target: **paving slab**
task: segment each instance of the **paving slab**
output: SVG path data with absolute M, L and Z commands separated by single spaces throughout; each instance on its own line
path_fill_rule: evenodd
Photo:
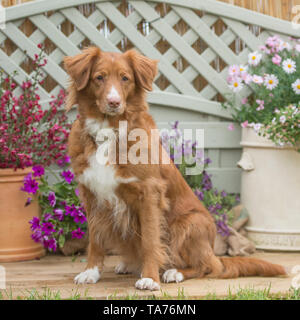
M 86 263 L 86 256 L 68 257 L 57 255 L 49 255 L 39 260 L 9 263 L 0 264 L 6 268 L 6 289 L 12 292 L 13 297 L 27 295 L 33 288 L 42 293 L 45 288 L 60 292 L 61 298 L 68 298 L 76 293 L 80 293 L 82 297 L 86 296 L 98 299 L 103 299 L 129 296 L 150 296 L 154 295 L 158 297 L 167 296 L 178 297 L 178 292 L 184 291 L 185 296 L 191 299 L 202 298 L 210 294 L 220 297 L 228 295 L 229 290 L 233 293 L 242 288 L 266 289 L 270 286 L 270 293 L 287 293 L 291 286 L 296 274 L 290 274 L 286 277 L 267 278 L 259 277 L 247 277 L 235 279 L 196 279 L 188 280 L 178 284 L 174 283 L 161 285 L 161 291 L 140 291 L 134 288 L 137 277 L 133 275 L 115 275 L 114 268 L 120 260 L 120 256 L 110 256 L 106 258 L 104 271 L 100 280 L 97 284 L 75 285 L 73 281 L 74 277 L 80 272 L 84 270 Z M 282 264 L 290 270 L 294 267 L 300 264 L 300 253 L 277 253 L 258 252 L 251 256 L 275 263 Z

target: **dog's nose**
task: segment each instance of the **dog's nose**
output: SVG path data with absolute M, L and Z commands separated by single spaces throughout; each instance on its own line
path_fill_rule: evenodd
M 109 97 L 111 98 L 107 99 L 108 104 L 110 108 L 117 108 L 119 107 L 121 103 L 121 99 L 118 97 Z

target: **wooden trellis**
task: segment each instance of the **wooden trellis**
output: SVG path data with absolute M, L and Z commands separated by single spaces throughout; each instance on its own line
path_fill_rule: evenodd
M 67 76 L 61 65 L 64 55 L 76 55 L 84 46 L 95 45 L 106 51 L 116 51 L 121 52 L 133 47 L 142 53 L 159 61 L 159 73 L 155 81 L 154 92 L 149 95 L 149 102 L 154 105 L 189 111 L 192 119 L 195 112 L 206 116 L 206 121 L 210 121 L 209 130 L 216 128 L 215 132 L 220 136 L 217 144 L 214 138 L 207 147 L 211 152 L 210 156 L 215 160 L 215 169 L 223 169 L 221 181 L 228 172 L 234 172 L 235 182 L 230 191 L 239 191 L 239 173 L 232 163 L 239 157 L 237 151 L 227 170 L 222 167 L 222 149 L 235 150 L 239 148 L 239 129 L 228 136 L 226 124 L 219 121 L 230 121 L 231 117 L 229 113 L 220 107 L 220 102 L 225 100 L 229 91 L 226 81 L 228 65 L 246 63 L 249 52 L 257 50 L 270 35 L 279 34 L 285 38 L 289 36 L 299 37 L 300 29 L 294 29 L 291 23 L 260 14 L 241 8 L 210 0 L 201 1 L 185 0 L 118 1 L 90 0 L 40 0 L 8 8 L 6 12 L 6 28 L 0 31 L 0 64 L 6 73 L 18 72 L 14 79 L 19 84 L 31 75 L 30 61 L 38 51 L 37 44 L 41 43 L 45 44 L 48 63 L 43 69 L 45 76 L 45 82 L 39 89 L 42 100 L 46 102 L 62 88 L 67 86 Z M 247 96 L 252 92 L 245 87 L 240 96 Z

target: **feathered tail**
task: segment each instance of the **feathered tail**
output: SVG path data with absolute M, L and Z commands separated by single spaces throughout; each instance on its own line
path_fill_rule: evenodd
M 282 275 L 286 275 L 287 273 L 286 269 L 283 266 L 275 264 L 258 259 L 254 258 L 236 257 L 221 257 L 220 259 L 223 266 L 223 271 L 218 278 L 234 278 L 246 276 L 255 276 L 272 277 Z

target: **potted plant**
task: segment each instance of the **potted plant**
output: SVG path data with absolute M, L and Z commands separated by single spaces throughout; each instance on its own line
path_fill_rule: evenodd
M 43 255 L 44 251 L 41 245 L 34 242 L 30 236 L 30 226 L 28 222 L 34 216 L 39 216 L 39 207 L 37 202 L 29 205 L 30 199 L 26 202 L 26 194 L 20 190 L 22 186 L 34 199 L 40 182 L 33 179 L 37 172 L 30 173 L 33 167 L 37 170 L 37 165 L 47 166 L 63 157 L 65 153 L 69 127 L 66 116 L 60 113 L 64 99 L 64 93 L 62 92 L 50 102 L 50 109 L 42 110 L 38 93 L 38 87 L 42 74 L 41 68 L 47 63 L 43 56 L 42 46 L 39 44 L 33 63 L 33 76 L 19 86 L 13 81 L 13 76 L 7 76 L 2 71 L 0 75 L 0 202 L 0 262 L 15 261 L 32 259 Z M 25 185 L 23 185 L 25 177 Z
M 299 196 L 300 188 L 300 100 L 300 40 L 292 39 L 288 42 L 283 41 L 278 35 L 267 38 L 265 45 L 258 51 L 249 54 L 248 66 L 230 66 L 228 79 L 229 87 L 233 90 L 233 94 L 223 106 L 231 109 L 235 121 L 241 124 L 243 153 L 238 165 L 243 169 L 241 189 L 241 201 L 250 212 L 250 221 L 247 229 L 249 238 L 255 242 L 258 248 L 268 250 L 300 250 L 300 200 Z M 239 100 L 239 94 L 245 86 L 250 86 L 254 93 L 247 99 Z
M 87 244 L 87 221 L 84 209 L 78 197 L 80 192 L 77 188 L 77 184 L 74 180 L 74 175 L 67 167 L 70 162 L 70 158 L 67 156 L 57 162 L 62 168 L 58 174 L 51 172 L 55 182 L 49 184 L 49 178 L 45 173 L 44 168 L 40 166 L 37 168 L 33 166 L 33 172 L 28 174 L 28 178 L 33 180 L 34 185 L 39 178 L 39 184 L 37 188 L 37 201 L 41 209 L 42 213 L 41 217 L 35 216 L 29 221 L 32 233 L 31 238 L 37 243 L 42 244 L 45 249 L 51 252 L 55 252 L 60 251 L 66 255 L 70 255 L 86 248 Z M 31 175 L 36 172 L 34 179 Z M 28 193 L 26 188 L 21 189 Z M 25 178 L 24 186 L 27 183 Z

